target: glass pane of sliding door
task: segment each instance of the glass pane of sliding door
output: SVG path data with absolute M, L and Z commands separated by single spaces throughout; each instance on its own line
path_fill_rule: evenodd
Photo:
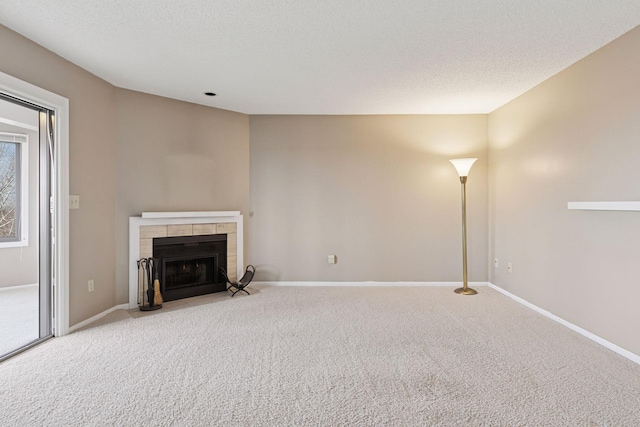
M 49 208 L 51 180 L 50 156 L 54 145 L 47 132 L 53 120 L 47 110 L 0 95 L 0 361 L 51 336 L 52 314 L 51 294 L 50 247 L 51 222 Z

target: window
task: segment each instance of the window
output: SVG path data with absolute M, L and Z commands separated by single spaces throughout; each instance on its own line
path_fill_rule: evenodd
M 0 133 L 0 247 L 24 246 L 28 244 L 27 214 L 28 206 L 28 187 L 27 183 L 28 163 L 28 136 L 23 134 Z

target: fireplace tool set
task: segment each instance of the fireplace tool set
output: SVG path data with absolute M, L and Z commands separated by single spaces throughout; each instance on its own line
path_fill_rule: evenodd
M 156 310 L 162 307 L 163 300 L 160 291 L 160 284 L 158 276 L 158 270 L 156 266 L 156 258 L 142 258 L 137 261 L 138 270 L 139 292 L 139 298 L 138 302 L 140 311 L 151 311 Z M 147 304 L 144 303 L 145 297 L 145 288 L 146 290 Z M 152 276 L 154 277 L 153 284 L 152 283 Z

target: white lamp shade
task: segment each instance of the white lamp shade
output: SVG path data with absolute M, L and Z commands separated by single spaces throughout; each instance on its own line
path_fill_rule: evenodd
M 454 159 L 450 160 L 450 161 L 454 166 L 458 172 L 459 176 L 462 177 L 468 176 L 468 174 L 472 166 L 477 159 L 478 158 L 462 158 L 458 159 Z

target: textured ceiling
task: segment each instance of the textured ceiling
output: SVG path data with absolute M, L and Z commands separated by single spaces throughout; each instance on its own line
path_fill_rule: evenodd
M 0 22 L 116 86 L 250 114 L 411 114 L 488 113 L 640 24 L 640 0 L 230 0 L 1 0 Z M 202 95 L 205 90 L 218 93 L 213 99 Z

